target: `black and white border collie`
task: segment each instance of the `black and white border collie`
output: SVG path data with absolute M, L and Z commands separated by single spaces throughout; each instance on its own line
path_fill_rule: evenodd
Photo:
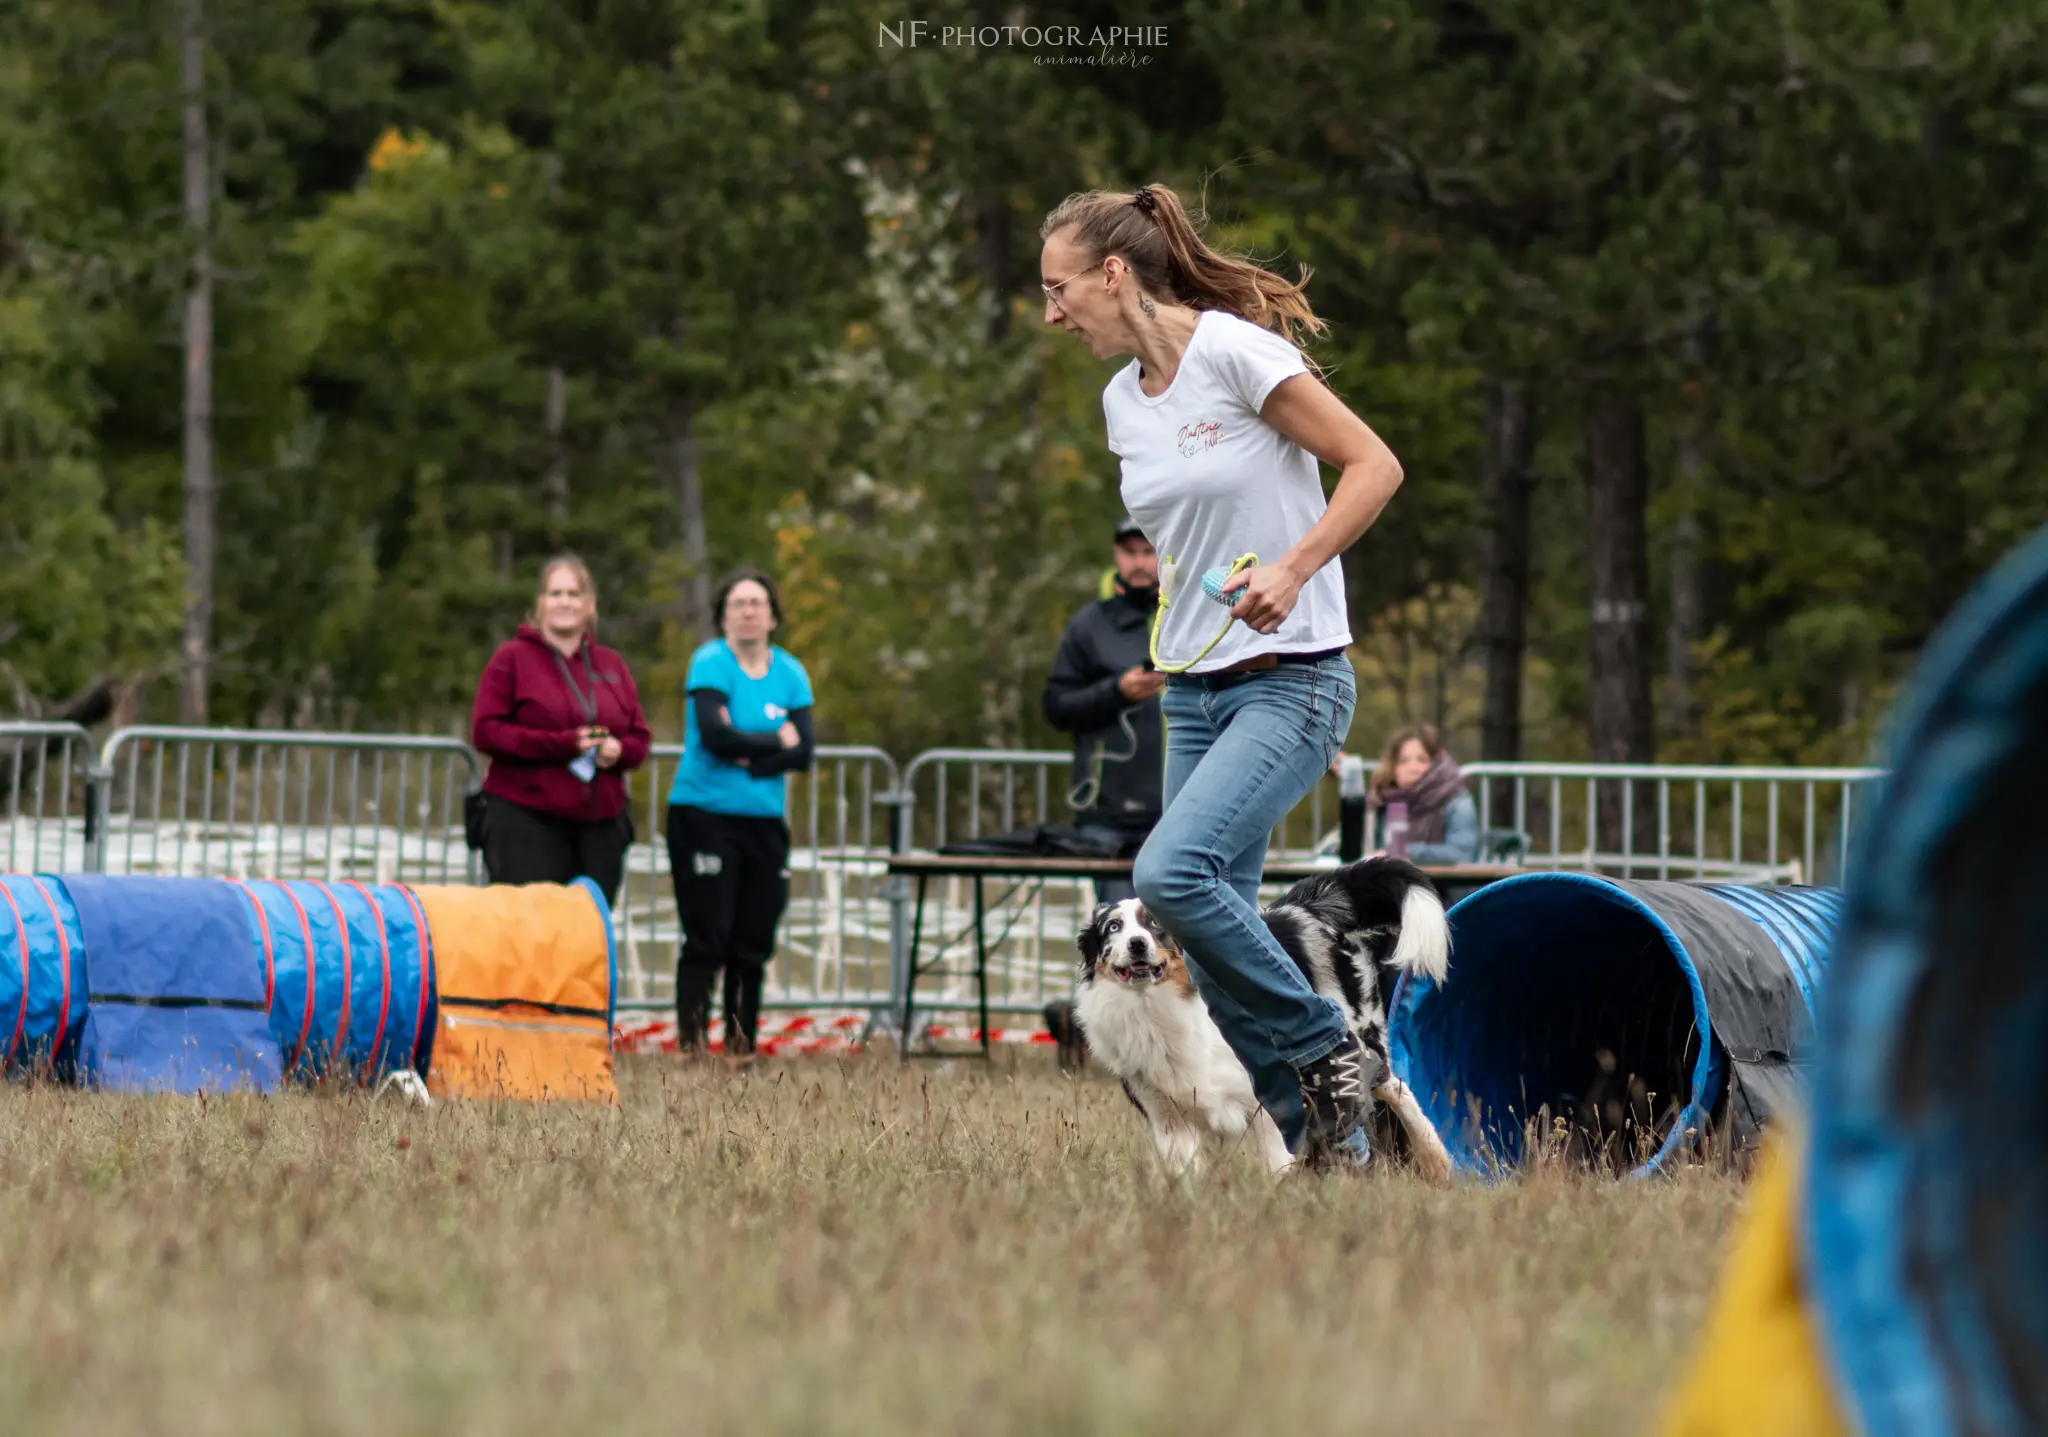
M 1248 1074 L 1226 1043 L 1197 991 L 1178 943 L 1136 898 L 1099 907 L 1076 940 L 1081 954 L 1077 1014 L 1094 1058 L 1118 1078 L 1151 1127 L 1159 1158 L 1176 1176 L 1198 1168 L 1203 1132 L 1231 1141 L 1249 1137 L 1276 1175 L 1293 1163 L 1274 1122 L 1257 1103 Z M 1378 1070 L 1371 1093 L 1393 1111 L 1406 1135 L 1411 1159 L 1423 1174 L 1440 1182 L 1451 1177 L 1450 1155 L 1412 1093 L 1391 1071 L 1386 1044 L 1386 1003 L 1402 970 L 1442 981 L 1448 971 L 1450 940 L 1442 903 L 1426 875 L 1402 859 L 1370 859 L 1303 880 L 1262 911 L 1263 920 L 1314 990 L 1338 1003 Z

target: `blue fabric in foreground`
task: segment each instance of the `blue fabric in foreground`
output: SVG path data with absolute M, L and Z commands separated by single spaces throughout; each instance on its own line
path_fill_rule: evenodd
M 1859 1430 L 1873 1437 L 1939 1437 L 2048 1431 L 2048 1042 L 2048 891 L 2042 883 L 2048 839 L 2048 528 L 1994 570 L 1932 640 L 1895 723 L 1890 779 L 1863 823 L 1821 1023 L 1813 1129 L 1803 1197 L 1803 1256 L 1825 1346 Z

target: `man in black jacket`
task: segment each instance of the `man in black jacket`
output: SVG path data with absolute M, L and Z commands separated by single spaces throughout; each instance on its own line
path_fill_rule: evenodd
M 1159 696 L 1166 681 L 1149 663 L 1149 633 L 1158 598 L 1158 561 L 1153 547 L 1132 517 L 1124 516 L 1114 529 L 1115 574 L 1102 596 L 1075 615 L 1066 628 L 1044 690 L 1043 707 L 1049 722 L 1075 736 L 1072 800 L 1077 825 L 1131 856 L 1158 820 L 1162 809 L 1164 742 Z M 1104 879 L 1095 883 L 1098 902 L 1112 902 L 1135 894 L 1127 879 Z

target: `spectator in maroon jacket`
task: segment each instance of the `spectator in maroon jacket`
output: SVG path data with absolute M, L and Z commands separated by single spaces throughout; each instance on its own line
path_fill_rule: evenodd
M 571 555 L 546 562 L 531 618 L 495 652 L 480 678 L 473 715 L 472 745 L 490 759 L 482 837 L 485 867 L 495 883 L 567 882 L 590 876 L 612 903 L 621 881 L 625 851 L 633 836 L 624 774 L 645 762 L 651 741 L 633 679 L 621 655 L 596 643 L 596 590 L 586 565 Z

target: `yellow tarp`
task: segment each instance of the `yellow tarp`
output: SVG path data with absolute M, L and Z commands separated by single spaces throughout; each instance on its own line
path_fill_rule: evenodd
M 1753 1180 L 1746 1214 L 1720 1281 L 1691 1369 L 1667 1415 L 1659 1437 L 1847 1437 L 1848 1429 L 1830 1383 L 1799 1274 L 1795 1218 L 1799 1160 L 1796 1149 L 1781 1139 L 1774 1139 Z
M 616 1101 L 609 1023 L 610 961 L 605 915 L 591 892 L 579 886 L 530 885 L 482 887 L 420 887 L 415 890 L 431 930 L 439 1008 L 428 1087 L 434 1097 Z

